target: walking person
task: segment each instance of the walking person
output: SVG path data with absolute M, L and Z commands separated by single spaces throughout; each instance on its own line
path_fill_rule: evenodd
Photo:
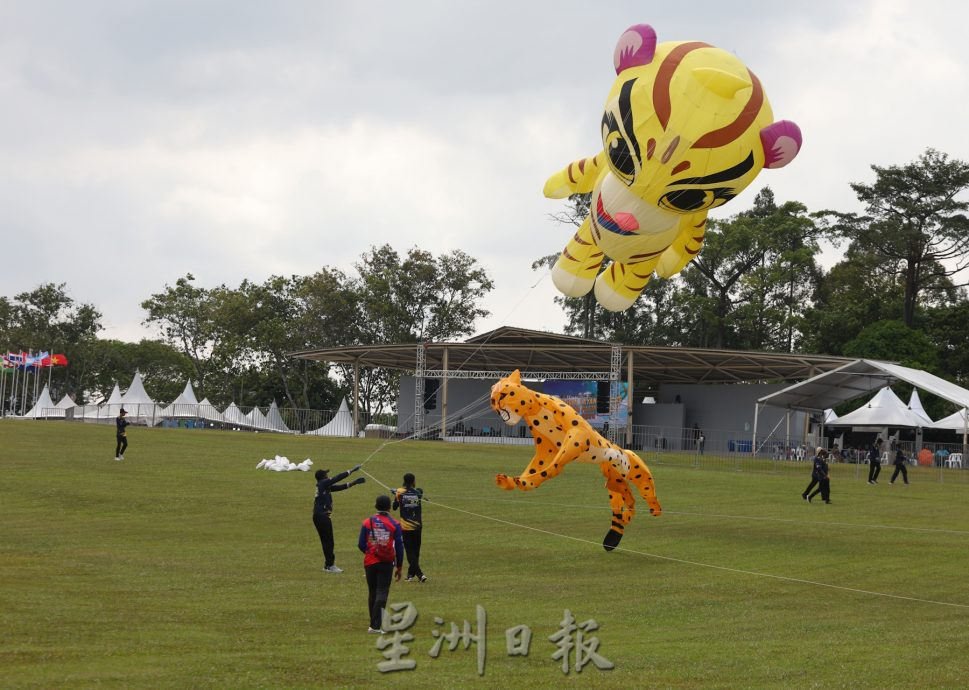
M 897 449 L 894 461 L 895 469 L 889 483 L 893 485 L 900 472 L 901 473 L 904 481 L 905 486 L 909 484 L 907 473 L 907 459 L 904 455 L 901 449 Z
M 363 521 L 358 540 L 358 548 L 364 555 L 364 566 L 368 589 L 368 611 L 370 621 L 367 633 L 384 634 L 382 628 L 382 617 L 389 595 L 392 579 L 400 581 L 403 562 L 404 549 L 401 525 L 390 516 L 391 500 L 388 495 L 382 494 L 376 497 L 375 506 L 377 513 Z
M 808 495 L 807 499 L 810 503 L 813 498 L 820 493 L 823 501 L 827 504 L 831 504 L 830 495 L 830 487 L 829 468 L 827 460 L 827 452 L 822 448 L 818 448 L 814 463 L 817 476 L 818 488 L 812 493 Z
M 332 509 L 332 497 L 331 492 L 342 491 L 354 486 L 365 482 L 365 478 L 358 478 L 348 483 L 338 484 L 360 469 L 362 465 L 357 465 L 349 470 L 339 473 L 332 478 L 328 476 L 329 470 L 320 469 L 314 475 L 317 482 L 313 514 L 313 521 L 321 542 L 324 558 L 324 572 L 336 574 L 344 571 L 335 565 L 334 539 L 331 519 Z
M 116 418 L 116 451 L 115 460 L 120 461 L 124 460 L 124 452 L 128 445 L 126 434 L 126 427 L 130 424 L 126 418 L 127 412 L 122 408 Z
M 868 484 L 877 484 L 877 478 L 881 470 L 881 455 L 882 439 L 878 437 L 868 452 L 869 470 Z
M 420 566 L 420 555 L 422 535 L 422 518 L 421 503 L 423 499 L 423 490 L 415 487 L 415 476 L 411 473 L 407 473 L 403 475 L 403 487 L 396 489 L 393 493 L 393 509 L 399 510 L 401 524 L 403 532 L 403 542 L 408 564 L 408 570 L 405 581 L 417 581 L 423 583 L 428 581 Z
M 813 463 L 811 476 L 811 480 L 807 487 L 802 494 L 802 498 L 805 500 L 810 500 L 809 495 L 814 488 L 819 484 L 821 477 L 822 464 L 820 459 L 821 455 L 825 451 L 820 446 L 816 450 L 816 454 Z

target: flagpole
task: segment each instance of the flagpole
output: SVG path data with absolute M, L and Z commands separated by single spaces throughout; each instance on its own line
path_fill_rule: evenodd
M 19 381 L 19 368 L 15 366 L 14 371 L 14 379 L 11 386 L 10 395 L 11 400 L 9 402 L 11 403 L 10 408 L 14 415 L 16 414 L 16 392 Z M 6 401 L 5 402 L 5 410 L 6 408 Z
M 5 418 L 6 404 L 4 397 L 6 388 L 6 381 L 8 374 L 6 364 L 6 357 L 4 354 L 4 362 L 2 376 L 0 379 L 0 418 Z

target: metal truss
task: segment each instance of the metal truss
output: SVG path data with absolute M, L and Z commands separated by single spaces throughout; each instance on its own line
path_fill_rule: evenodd
M 425 380 L 428 376 L 426 369 L 426 347 L 425 343 L 418 343 L 417 350 L 415 376 L 415 397 L 414 420 L 414 437 L 418 439 L 422 437 L 424 430 L 424 404 Z
M 597 380 L 610 381 L 612 376 L 611 372 L 594 371 L 585 372 L 537 371 L 521 371 L 521 379 L 542 380 L 550 379 L 567 380 Z M 498 379 L 509 375 L 513 372 L 509 370 L 480 370 L 476 371 L 458 370 L 438 370 L 424 369 L 423 378 L 474 379 Z

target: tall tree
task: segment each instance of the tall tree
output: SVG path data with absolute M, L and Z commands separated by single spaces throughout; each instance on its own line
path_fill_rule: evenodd
M 218 310 L 225 308 L 225 302 L 232 297 L 229 290 L 223 286 L 213 289 L 200 288 L 194 284 L 195 278 L 190 272 L 177 280 L 174 286 L 165 285 L 163 292 L 153 294 L 140 305 L 148 313 L 143 323 L 157 328 L 164 340 L 182 352 L 191 360 L 200 394 L 207 395 L 207 387 L 212 383 L 220 360 L 216 355 L 222 354 L 221 362 L 232 358 L 219 350 L 220 346 L 229 335 L 217 315 Z M 220 383 L 225 384 L 225 377 Z
M 475 320 L 490 313 L 479 305 L 481 300 L 493 287 L 493 283 L 485 270 L 470 256 L 458 250 L 436 257 L 431 253 L 414 247 L 403 258 L 389 245 L 370 248 L 355 266 L 359 276 L 359 336 L 363 341 L 373 343 L 415 343 L 461 337 L 473 333 Z M 399 375 L 395 372 L 368 369 L 361 372 L 362 391 L 361 400 L 367 415 L 377 415 L 394 402 L 398 388 Z M 349 367 L 342 367 L 344 380 L 352 380 Z
M 865 207 L 865 215 L 827 211 L 820 215 L 833 229 L 864 250 L 882 258 L 874 270 L 901 275 L 904 292 L 902 320 L 909 327 L 915 326 L 917 310 L 922 306 L 925 291 L 946 290 L 952 283 L 952 278 L 969 265 L 969 219 L 966 215 L 969 203 L 964 193 L 969 189 L 969 164 L 929 148 L 913 163 L 904 166 L 872 167 L 876 177 L 874 184 L 852 183 L 851 187 Z

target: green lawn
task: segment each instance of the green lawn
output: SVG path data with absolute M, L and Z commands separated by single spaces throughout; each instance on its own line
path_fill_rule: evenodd
M 969 680 L 969 486 L 914 472 L 912 486 L 869 486 L 845 466 L 834 473 L 833 505 L 808 504 L 800 498 L 810 467 L 778 472 L 694 469 L 690 458 L 645 459 L 652 466 L 665 515 L 653 519 L 643 507 L 627 530 L 621 550 L 606 554 L 599 544 L 609 525 L 607 497 L 597 468 L 575 465 L 533 493 L 504 493 L 492 484 L 496 472 L 519 473 L 528 461 L 529 448 L 288 437 L 264 434 L 132 428 L 126 461 L 113 462 L 113 429 L 73 423 L 0 421 L 0 688 L 364 688 L 382 683 L 437 688 L 593 687 L 598 688 L 964 688 Z M 315 484 L 311 473 L 256 471 L 257 461 L 277 454 L 339 471 L 366 460 L 365 471 L 393 487 L 411 470 L 434 503 L 426 505 L 423 562 L 428 584 L 395 583 L 391 602 L 411 601 L 419 612 L 408 647 L 417 669 L 381 674 L 377 636 L 367 635 L 366 588 L 355 537 L 381 486 L 373 480 L 335 496 L 338 575 L 323 574 L 320 546 L 310 518 Z M 564 675 L 549 636 L 555 634 L 567 608 L 579 623 L 595 619 L 598 653 L 616 666 L 608 672 L 589 665 Z M 478 604 L 487 611 L 485 676 L 477 677 L 476 645 L 429 656 L 436 632 L 474 620 Z M 528 657 L 507 655 L 504 631 L 525 624 L 533 633 Z

